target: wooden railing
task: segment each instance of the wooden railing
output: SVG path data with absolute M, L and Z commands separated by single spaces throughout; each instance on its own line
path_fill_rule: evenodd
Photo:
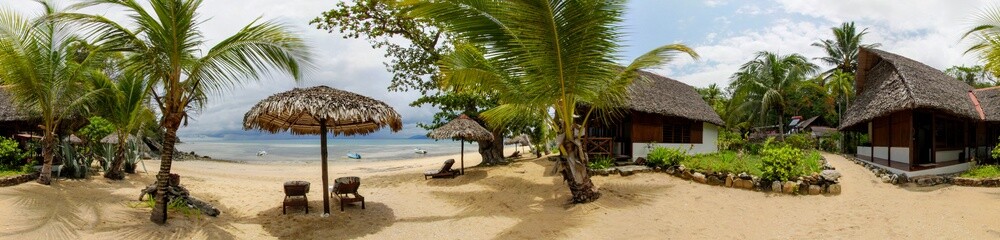
M 606 138 L 595 137 L 591 138 L 584 138 L 584 148 L 588 155 L 596 155 L 613 156 L 613 138 Z

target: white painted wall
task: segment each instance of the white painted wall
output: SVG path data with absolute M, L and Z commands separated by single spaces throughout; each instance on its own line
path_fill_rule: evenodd
M 658 143 L 653 144 L 653 147 L 663 147 L 679 149 L 687 151 L 691 155 L 713 153 L 718 152 L 718 136 L 719 134 L 718 127 L 710 123 L 703 123 L 702 140 L 703 140 L 701 144 L 680 144 Z M 632 156 L 634 160 L 639 157 L 645 158 L 651 149 L 648 143 L 635 142 L 633 145 L 633 152 Z
M 964 151 L 961 150 L 955 150 L 951 151 L 938 151 L 935 153 L 936 159 L 935 157 L 935 162 L 942 162 L 958 160 L 959 159 L 959 155 Z
M 878 146 L 874 147 L 874 157 L 877 158 L 884 159 L 888 159 L 889 155 L 889 148 L 887 147 L 881 147 Z
M 872 151 L 871 147 L 861 146 L 857 146 L 857 154 L 858 156 L 871 157 L 870 155 L 872 155 L 871 152 Z
M 891 156 L 890 154 L 891 159 L 889 160 L 896 162 L 905 163 L 909 163 L 910 159 L 909 154 L 910 154 L 910 150 L 909 148 L 897 147 L 892 147 L 890 150 Z
M 906 173 L 908 177 L 912 177 L 930 175 L 936 175 L 949 174 L 967 171 L 971 168 L 971 163 L 961 163 L 959 164 L 925 170 L 910 172 Z

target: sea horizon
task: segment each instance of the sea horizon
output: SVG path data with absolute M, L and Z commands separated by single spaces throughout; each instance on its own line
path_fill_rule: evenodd
M 223 160 L 253 163 L 292 163 L 297 162 L 306 163 L 317 162 L 321 159 L 320 139 L 226 139 L 192 138 L 177 144 L 177 151 L 189 153 L 193 152 L 200 156 L 207 156 L 214 160 Z M 417 158 L 452 155 L 460 153 L 460 141 L 447 140 L 384 138 L 367 138 L 347 139 L 335 138 L 328 140 L 328 160 L 332 163 L 349 163 L 403 160 Z M 478 153 L 478 145 L 474 142 L 465 144 L 465 153 Z M 347 153 L 356 153 L 361 155 L 361 159 L 352 159 L 347 157 Z M 417 149 L 426 150 L 426 154 L 415 153 Z M 259 151 L 264 151 L 267 155 L 257 156 Z

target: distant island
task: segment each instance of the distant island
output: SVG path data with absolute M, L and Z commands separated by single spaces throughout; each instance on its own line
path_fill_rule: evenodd
M 408 138 L 409 139 L 428 139 L 430 138 L 425 135 L 415 135 Z

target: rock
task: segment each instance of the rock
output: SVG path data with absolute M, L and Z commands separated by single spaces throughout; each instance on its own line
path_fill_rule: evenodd
M 618 171 L 620 176 L 627 176 L 634 175 L 635 172 L 633 171 L 624 171 L 620 170 Z
M 794 183 L 796 182 L 786 181 L 782 186 L 782 192 L 787 194 L 791 194 L 795 193 L 796 187 L 797 185 Z
M 828 163 L 824 163 L 823 168 L 825 170 L 834 170 L 835 168 L 831 165 Z
M 705 175 L 699 172 L 694 172 L 696 173 L 692 174 L 692 179 L 697 182 L 701 183 L 705 183 L 707 182 L 706 177 Z
M 734 183 L 734 176 L 731 174 L 730 174 L 726 177 L 725 182 L 725 186 L 728 187 L 733 187 Z
M 778 193 L 782 192 L 782 185 L 780 181 L 775 181 L 771 184 L 771 188 L 772 192 L 774 192 Z
M 749 175 L 750 174 L 745 173 L 741 173 L 737 176 L 741 179 L 743 179 L 748 180 L 753 178 Z
M 803 182 L 799 181 L 801 182 L 797 182 L 798 194 L 802 195 L 806 195 L 809 194 L 809 186 L 811 186 L 807 183 Z
M 741 179 L 737 181 L 741 182 L 740 183 L 740 188 L 747 189 L 753 189 L 754 185 L 752 181 L 751 180 Z
M 818 195 L 822 193 L 822 187 L 821 187 L 817 185 L 809 185 L 808 192 L 809 195 Z
M 837 184 L 832 184 L 827 187 L 827 193 L 832 194 L 840 194 L 842 189 L 841 190 L 841 185 Z
M 707 177 L 707 182 L 709 185 L 720 186 L 724 185 L 725 183 L 724 179 L 720 178 L 721 177 L 714 175 L 712 175 Z
M 834 170 L 825 170 L 821 171 L 820 175 L 822 178 L 824 180 L 832 182 L 837 182 L 841 175 L 838 171 Z
M 882 175 L 880 178 L 883 183 L 891 183 L 892 180 L 890 176 L 888 175 Z

